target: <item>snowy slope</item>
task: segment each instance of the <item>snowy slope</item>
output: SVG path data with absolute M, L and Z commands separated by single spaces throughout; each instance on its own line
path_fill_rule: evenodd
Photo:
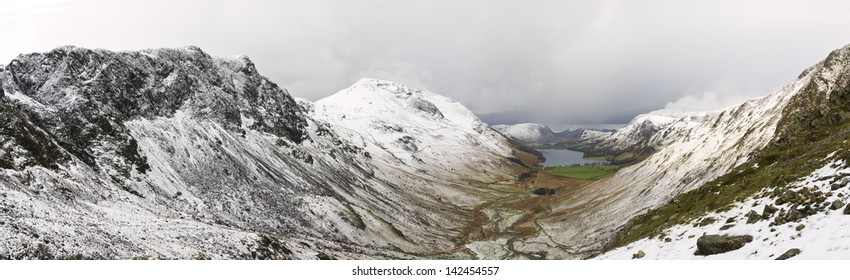
M 495 125 L 492 127 L 504 135 L 526 144 L 549 144 L 557 141 L 558 137 L 551 129 L 544 125 L 535 123 L 519 123 L 521 124 L 507 125 Z
M 384 113 L 396 112 L 396 116 L 374 115 L 381 127 L 393 128 L 385 135 L 370 132 L 371 127 L 337 125 L 313 118 L 313 104 L 291 98 L 287 92 L 256 72 L 252 62 L 244 57 L 229 59 L 214 58 L 195 47 L 122 52 L 64 47 L 46 53 L 21 55 L 0 72 L 4 94 L 0 100 L 0 113 L 7 121 L 0 125 L 0 194 L 2 198 L 0 258 L 412 258 L 434 256 L 453 258 L 469 256 L 455 250 L 457 229 L 468 221 L 471 208 L 489 198 L 475 183 L 513 179 L 508 142 L 457 103 L 432 93 L 418 93 L 400 103 L 368 104 L 377 100 L 345 99 L 335 110 L 354 113 L 369 107 Z M 473 177 L 448 175 L 489 166 L 489 170 Z M 403 129 L 404 135 L 396 135 L 395 128 Z M 405 113 L 416 112 L 406 120 Z M 368 118 L 368 111 L 358 116 Z
M 541 223 L 543 229 L 551 239 L 538 238 L 527 241 L 566 245 L 576 252 L 597 250 L 610 238 L 614 231 L 636 215 L 667 202 L 677 195 L 686 192 L 726 173 L 734 167 L 747 161 L 753 153 L 757 152 L 773 138 L 777 125 L 788 102 L 822 72 L 821 63 L 808 70 L 797 80 L 771 95 L 717 112 L 702 113 L 672 120 L 645 116 L 618 135 L 634 135 L 634 128 L 664 124 L 662 129 L 651 134 L 647 143 L 658 150 L 643 162 L 622 169 L 613 176 L 577 190 L 572 199 L 563 201 L 552 209 L 552 215 Z M 536 248 L 535 244 L 529 244 L 529 250 Z
M 774 219 L 758 219 L 750 224 L 747 215 L 752 211 L 762 217 L 765 207 L 777 204 L 777 198 L 767 196 L 768 192 L 763 192 L 742 202 L 736 203 L 731 210 L 708 214 L 702 218 L 717 221 L 706 225 L 679 225 L 665 230 L 665 235 L 671 239 L 657 238 L 639 240 L 628 245 L 605 253 L 598 259 L 629 259 L 640 250 L 646 254 L 645 259 L 774 259 L 791 249 L 797 249 L 801 252 L 793 259 L 850 259 L 850 215 L 845 213 L 846 203 L 850 197 L 850 169 L 844 160 L 834 160 L 803 179 L 794 183 L 790 191 L 827 194 L 821 205 L 829 205 L 825 210 L 803 218 L 799 221 L 776 225 Z M 741 248 L 725 253 L 707 256 L 695 255 L 697 239 L 704 234 L 747 235 L 753 236 L 753 241 Z M 785 203 L 775 207 L 777 213 L 788 213 L 792 209 L 805 210 L 804 204 L 797 207 Z
M 348 139 L 358 139 L 358 145 L 364 145 L 372 157 L 388 166 L 397 167 L 436 178 L 465 179 L 481 180 L 494 174 L 505 175 L 510 172 L 510 166 L 504 163 L 503 159 L 512 156 L 512 149 L 506 138 L 495 131 L 459 103 L 449 98 L 425 91 L 413 90 L 402 84 L 372 79 L 362 79 L 350 87 L 315 103 L 314 118 L 333 124 Z

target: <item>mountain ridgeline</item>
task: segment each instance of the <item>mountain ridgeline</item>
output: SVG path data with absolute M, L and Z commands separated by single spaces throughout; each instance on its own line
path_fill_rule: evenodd
M 304 136 L 305 117 L 296 114 L 296 103 L 286 92 L 256 73 L 253 63 L 246 59 L 217 63 L 198 48 L 182 50 L 152 50 L 148 52 L 118 53 L 69 47 L 63 47 L 50 52 L 24 55 L 12 61 L 6 68 L 6 83 L 12 98 L 37 106 L 24 107 L 24 112 L 35 126 L 51 132 L 54 140 L 65 150 L 91 167 L 99 168 L 92 151 L 101 147 L 122 155 L 128 164 L 143 173 L 147 168 L 146 160 L 136 152 L 138 144 L 123 123 L 136 118 L 170 117 L 183 106 L 199 117 L 215 120 L 227 129 L 238 130 L 241 126 L 241 115 L 257 120 L 250 128 L 280 136 L 298 144 Z M 97 138 L 109 138 L 110 147 L 99 146 Z
M 470 220 L 470 206 L 490 198 L 488 186 L 511 181 L 522 168 L 509 158 L 514 157 L 510 143 L 454 101 L 424 92 L 384 90 L 397 84 L 364 80 L 348 92 L 373 98 L 412 97 L 409 102 L 390 102 L 374 105 L 372 109 L 396 112 L 379 126 L 405 129 L 403 133 L 390 129 L 385 137 L 355 131 L 319 118 L 310 102 L 293 99 L 288 92 L 258 73 L 252 62 L 244 57 L 229 59 L 214 58 L 195 47 L 121 52 L 62 47 L 49 52 L 21 55 L 0 71 L 3 91 L 0 108 L 4 121 L 0 126 L 0 209 L 0 234 L 6 241 L 0 248 L 0 258 L 279 258 L 470 258 L 456 243 L 459 228 Z M 460 181 L 450 176 L 464 167 L 433 159 L 437 154 L 451 154 L 478 161 L 489 172 Z M 435 122 L 447 127 L 467 126 L 471 129 L 441 135 L 443 141 L 453 141 L 456 147 L 425 146 L 434 136 L 425 132 Z M 420 113 L 441 119 L 399 124 L 394 121 L 406 115 Z M 378 128 L 378 122 L 366 121 L 361 123 Z M 344 114 L 346 107 L 332 112 Z

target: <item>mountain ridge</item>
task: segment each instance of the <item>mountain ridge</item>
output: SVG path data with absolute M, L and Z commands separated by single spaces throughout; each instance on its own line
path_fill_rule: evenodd
M 745 234 L 755 237 L 752 242 L 740 250 L 708 258 L 762 259 L 776 257 L 793 248 L 797 251 L 789 257 L 809 259 L 844 258 L 848 252 L 845 248 L 850 241 L 839 233 L 847 230 L 846 215 L 850 208 L 844 208 L 847 186 L 850 181 L 846 145 L 850 132 L 847 106 L 850 100 L 850 45 L 832 52 L 822 61 L 804 71 L 799 78 L 807 81 L 791 99 L 783 110 L 770 144 L 753 156 L 752 160 L 698 189 L 684 194 L 667 204 L 635 219 L 621 231 L 612 247 L 600 258 L 621 258 L 626 250 L 645 248 L 649 258 L 695 258 L 687 248 L 694 241 L 681 236 L 692 236 L 696 233 L 713 233 L 727 231 L 731 234 Z M 658 235 L 673 236 L 664 242 L 658 242 Z M 727 221 L 724 225 L 715 221 Z M 669 217 L 675 212 L 677 217 Z M 650 216 L 659 218 L 653 221 Z
M 664 141 L 655 146 L 657 150 L 643 161 L 624 168 L 611 177 L 593 183 L 571 194 L 581 199 L 565 200 L 552 207 L 553 215 L 540 221 L 545 232 L 558 244 L 567 244 L 593 255 L 594 251 L 602 250 L 606 243 L 632 218 L 666 204 L 680 195 L 695 189 L 747 162 L 768 145 L 775 135 L 778 124 L 794 96 L 805 93 L 805 88 L 817 80 L 821 62 L 809 68 L 796 80 L 770 95 L 713 113 L 693 126 L 678 130 Z M 566 216 L 578 226 L 569 226 L 559 222 Z M 533 239 L 528 243 L 553 241 Z M 538 248 L 529 244 L 529 248 Z

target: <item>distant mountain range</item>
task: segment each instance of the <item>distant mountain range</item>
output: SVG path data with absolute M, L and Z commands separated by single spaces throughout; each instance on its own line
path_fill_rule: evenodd
M 505 136 L 510 138 L 522 144 L 535 146 L 544 145 L 571 145 L 585 138 L 613 133 L 616 130 L 610 129 L 579 129 L 565 130 L 558 132 L 554 132 L 546 125 L 534 123 L 519 123 L 521 124 L 507 125 L 502 124 L 491 126 Z

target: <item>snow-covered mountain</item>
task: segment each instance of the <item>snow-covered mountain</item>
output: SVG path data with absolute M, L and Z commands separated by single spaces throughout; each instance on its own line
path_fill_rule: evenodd
M 547 250 L 554 255 L 560 251 L 547 249 L 559 245 L 568 247 L 574 252 L 587 252 L 599 249 L 613 237 L 614 233 L 633 217 L 669 202 L 681 194 L 695 189 L 728 172 L 751 159 L 770 143 L 781 129 L 780 121 L 793 118 L 788 112 L 798 106 L 791 100 L 804 100 L 803 96 L 811 96 L 811 87 L 816 84 L 822 90 L 817 96 L 826 95 L 830 88 L 830 81 L 845 69 L 849 61 L 841 55 L 832 54 L 824 61 L 803 72 L 797 80 L 771 95 L 720 111 L 660 121 L 655 117 L 640 116 L 632 124 L 609 136 L 619 140 L 631 138 L 614 136 L 639 135 L 636 128 L 655 127 L 644 131 L 658 130 L 651 134 L 647 143 L 658 150 L 646 159 L 634 165 L 624 168 L 611 177 L 577 189 L 571 195 L 576 198 L 562 201 L 553 207 L 551 216 L 539 221 L 542 229 L 546 234 L 526 241 L 526 250 Z M 847 47 L 835 53 L 847 53 Z M 547 242 L 550 246 L 538 246 Z
M 509 142 L 457 101 L 428 91 L 413 90 L 402 84 L 372 79 L 362 79 L 350 87 L 316 102 L 314 106 L 314 118 L 333 124 L 347 139 L 351 139 L 364 146 L 373 157 L 390 166 L 411 168 L 407 171 L 444 179 L 478 179 L 480 175 L 491 177 L 490 171 L 504 174 L 507 170 L 501 160 L 512 156 L 512 147 Z
M 600 258 L 706 258 L 692 253 L 704 234 L 716 239 L 731 233 L 744 249 L 707 258 L 775 258 L 778 254 L 808 258 L 847 258 L 850 239 L 839 233 L 847 228 L 850 164 L 850 49 L 848 45 L 802 73 L 797 80 L 771 95 L 718 111 L 679 115 L 654 112 L 636 117 L 629 125 L 614 132 L 579 130 L 556 134 L 544 126 L 529 124 L 491 128 L 455 100 L 388 81 L 366 79 L 315 103 L 295 98 L 258 72 L 247 56 L 233 59 L 214 58 L 195 47 L 121 52 L 64 47 L 49 52 L 22 55 L 0 69 L 0 214 L 0 258 L 537 258 L 579 258 L 603 253 Z M 526 140 L 565 139 L 589 152 L 645 155 L 612 176 L 586 185 L 561 187 L 546 196 L 535 196 L 531 190 L 540 182 L 519 158 L 535 159 L 503 135 Z
M 830 53 L 826 59 L 803 72 L 798 81 L 792 84 L 795 90 L 783 109 L 769 145 L 753 155 L 750 160 L 697 190 L 678 197 L 671 202 L 636 219 L 625 231 L 644 233 L 634 234 L 621 232 L 619 240 L 635 242 L 601 257 L 607 258 L 621 258 L 625 250 L 643 250 L 646 258 L 791 258 L 830 258 L 845 259 L 850 257 L 846 244 L 850 244 L 850 238 L 844 232 L 850 212 L 847 201 L 847 188 L 850 184 L 850 156 L 846 147 L 850 138 L 850 66 L 850 45 Z M 734 235 L 747 243 L 719 252 L 712 250 L 703 235 Z M 673 208 L 681 218 L 670 219 L 676 223 L 650 223 L 651 217 L 667 220 Z M 694 255 L 694 247 L 698 247 L 699 256 Z M 684 207 L 684 205 L 704 205 L 699 207 Z M 650 227 L 654 230 L 643 230 Z
M 559 202 L 548 218 L 540 220 L 541 227 L 546 234 L 526 242 L 527 250 L 550 250 L 536 244 L 543 243 L 565 246 L 576 252 L 589 252 L 601 249 L 621 227 L 638 215 L 663 205 L 676 202 L 682 194 L 696 189 L 721 176 L 728 176 L 733 183 L 741 175 L 728 173 L 741 165 L 756 170 L 765 167 L 749 161 L 756 158 L 764 161 L 763 150 L 802 137 L 788 135 L 788 131 L 806 131 L 805 127 L 817 127 L 817 123 L 806 121 L 795 113 L 800 110 L 809 110 L 813 116 L 823 116 L 827 120 L 841 120 L 847 109 L 820 109 L 812 106 L 846 88 L 850 69 L 850 45 L 832 53 L 823 61 L 803 72 L 798 79 L 773 94 L 716 112 L 712 112 L 659 121 L 655 118 L 639 117 L 627 127 L 609 136 L 619 139 L 648 139 L 647 144 L 658 150 L 643 161 L 623 169 L 611 177 L 595 182 L 570 194 L 574 198 Z M 634 131 L 656 131 L 649 137 L 624 137 L 628 135 L 642 135 Z M 798 139 L 795 145 L 814 142 L 817 138 L 804 141 Z M 793 129 L 789 129 L 789 122 L 799 124 Z
M 561 139 L 550 128 L 544 125 L 535 123 L 519 123 L 521 124 L 507 125 L 493 125 L 492 127 L 504 135 L 507 136 L 524 144 L 550 144 L 558 141 Z
M 589 154 L 596 155 L 617 155 L 626 153 L 635 154 L 650 154 L 675 141 L 687 131 L 706 119 L 718 114 L 718 112 L 700 112 L 683 115 L 679 114 L 669 114 L 663 110 L 659 110 L 637 116 L 625 126 L 613 132 L 586 130 L 570 145 Z
M 212 57 L 195 47 L 121 52 L 62 47 L 49 52 L 21 55 L 0 71 L 3 94 L 0 98 L 0 197 L 1 258 L 370 258 L 471 257 L 456 248 L 457 230 L 470 219 L 471 208 L 489 198 L 488 185 L 513 180 L 518 167 L 511 159 L 512 149 L 505 138 L 488 128 L 460 104 L 435 94 L 410 90 L 401 85 L 366 79 L 316 105 L 292 98 L 286 91 L 259 74 L 249 58 L 224 59 Z M 466 176 L 468 169 L 486 167 L 486 171 Z

